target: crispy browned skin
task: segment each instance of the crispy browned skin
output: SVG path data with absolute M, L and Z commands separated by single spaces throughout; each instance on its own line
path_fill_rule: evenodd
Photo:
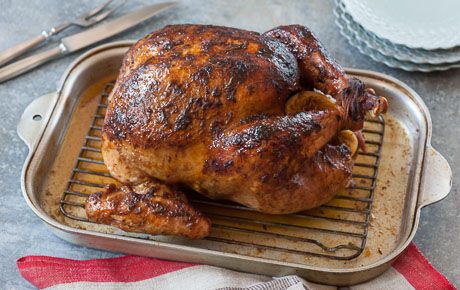
M 89 219 L 95 222 L 115 226 L 129 232 L 139 232 L 157 235 L 180 235 L 194 239 L 201 238 L 208 235 L 210 230 L 210 221 L 199 212 L 191 207 L 188 203 L 184 193 L 155 180 L 149 180 L 135 186 L 125 185 L 117 188 L 113 185 L 109 185 L 104 191 L 95 193 L 89 196 L 86 205 L 86 212 Z
M 337 98 L 341 98 L 341 93 L 348 85 L 348 80 L 344 73 L 343 69 L 330 57 L 325 49 L 312 32 L 308 28 L 297 25 L 292 25 L 288 26 L 280 26 L 262 34 L 276 39 L 287 46 L 298 62 L 302 84 L 306 87 L 314 88 Z
M 387 102 L 385 98 L 375 96 L 373 89 L 366 89 L 364 84 L 358 78 L 348 78 L 344 72 L 341 66 L 332 59 L 315 35 L 306 27 L 298 25 L 291 25 L 287 26 L 280 26 L 262 34 L 274 38 L 286 45 L 298 61 L 302 85 L 307 88 L 319 90 L 326 94 L 333 96 L 339 105 L 346 110 L 347 122 L 344 126 L 348 129 L 354 130 L 358 130 L 362 129 L 365 112 L 373 109 L 375 114 L 384 113 L 387 109 Z
M 366 90 L 360 81 L 348 79 L 340 67 L 332 60 L 307 28 L 295 25 L 276 28 L 264 34 L 231 28 L 201 25 L 172 25 L 152 33 L 135 44 L 126 55 L 115 87 L 111 95 L 103 131 L 103 154 L 105 162 L 113 176 L 124 182 L 135 183 L 153 177 L 171 184 L 177 183 L 193 189 L 211 198 L 229 199 L 267 213 L 288 213 L 313 208 L 330 200 L 336 191 L 346 186 L 351 177 L 351 158 L 346 146 L 328 144 L 341 129 L 361 130 L 365 111 L 379 107 L 378 98 Z M 314 88 L 322 90 L 336 99 L 337 108 L 303 112 L 293 115 L 285 116 L 285 101 L 297 91 Z

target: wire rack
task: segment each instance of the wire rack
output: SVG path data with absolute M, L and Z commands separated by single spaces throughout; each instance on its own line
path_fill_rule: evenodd
M 367 119 L 363 131 L 366 141 L 366 152 L 359 152 L 354 165 L 352 186 L 337 194 L 332 201 L 314 210 L 288 215 L 267 215 L 231 202 L 211 200 L 192 192 L 188 194 L 192 204 L 212 220 L 212 234 L 204 239 L 211 242 L 218 242 L 233 246 L 243 246 L 282 253 L 320 257 L 338 260 L 350 260 L 359 256 L 365 248 L 370 220 L 372 216 L 371 212 L 384 134 L 384 118 Z M 98 105 L 89 129 L 65 190 L 60 201 L 60 210 L 65 217 L 82 222 L 89 222 L 84 211 L 84 203 L 89 194 L 99 191 L 108 183 L 118 183 L 110 175 L 104 164 L 101 153 L 101 132 L 108 101 L 108 96 L 113 86 L 113 82 L 109 82 L 99 97 Z

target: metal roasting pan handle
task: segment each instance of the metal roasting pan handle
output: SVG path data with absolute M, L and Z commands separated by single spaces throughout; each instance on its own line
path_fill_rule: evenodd
M 421 197 L 419 201 L 419 208 L 435 203 L 445 198 L 451 190 L 452 184 L 452 171 L 447 161 L 440 153 L 430 146 L 427 146 L 425 153 L 425 159 L 421 183 Z
M 42 96 L 36 99 L 31 103 L 27 107 L 21 117 L 18 125 L 17 130 L 19 137 L 25 142 L 28 147 L 30 152 L 34 150 L 47 124 L 52 112 L 57 99 L 58 93 L 54 92 Z

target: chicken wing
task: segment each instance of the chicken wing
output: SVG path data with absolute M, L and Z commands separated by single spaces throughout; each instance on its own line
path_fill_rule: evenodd
M 88 219 L 97 223 L 115 226 L 129 232 L 140 232 L 155 235 L 181 235 L 188 238 L 194 239 L 201 238 L 209 234 L 211 224 L 209 219 L 205 217 L 188 203 L 185 194 L 178 190 L 164 184 L 156 180 L 151 179 L 143 183 L 134 186 L 124 185 L 117 188 L 115 185 L 108 185 L 103 191 L 95 193 L 89 196 L 86 203 L 86 212 Z

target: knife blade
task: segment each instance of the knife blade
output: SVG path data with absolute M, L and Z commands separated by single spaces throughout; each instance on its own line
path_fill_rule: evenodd
M 62 39 L 57 47 L 45 51 L 18 61 L 4 67 L 0 68 L 0 83 L 15 77 L 49 61 L 69 53 L 71 53 L 101 41 L 128 29 L 152 17 L 165 10 L 176 6 L 178 2 L 165 2 L 144 7 L 120 17 L 114 20 L 97 26 L 97 27 L 80 32 Z

